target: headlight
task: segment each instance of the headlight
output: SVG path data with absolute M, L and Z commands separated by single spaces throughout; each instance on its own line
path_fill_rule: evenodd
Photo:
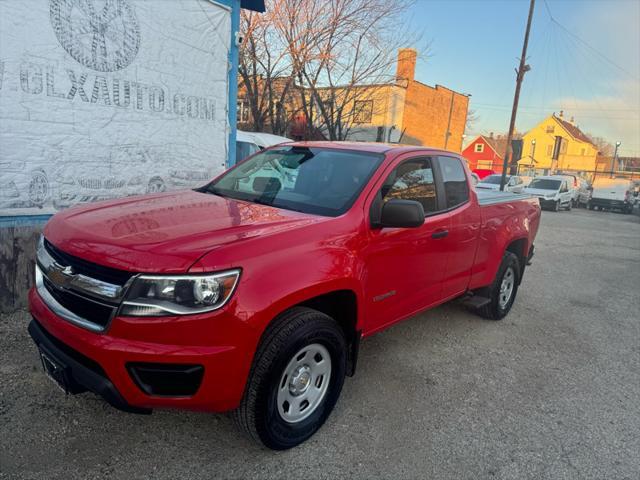
M 221 308 L 229 299 L 235 290 L 240 274 L 240 270 L 236 269 L 215 274 L 205 275 L 163 276 L 151 276 L 143 275 L 136 277 L 128 292 L 120 310 L 120 315 L 131 316 L 158 316 L 195 314 L 212 311 Z

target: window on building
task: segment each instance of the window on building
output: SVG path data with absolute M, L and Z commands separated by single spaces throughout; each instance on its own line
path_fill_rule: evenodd
M 551 157 L 553 152 L 553 147 L 552 145 L 548 145 L 547 148 L 547 156 Z
M 431 159 L 427 158 L 409 160 L 399 165 L 387 178 L 381 190 L 382 198 L 384 202 L 394 199 L 412 200 L 421 203 L 426 214 L 434 213 L 438 210 L 435 184 L 431 163 Z
M 585 156 L 586 151 L 585 148 L 582 148 L 581 151 L 581 156 Z
M 552 125 L 550 125 L 546 127 L 546 133 L 552 133 L 550 134 L 554 133 L 555 129 L 556 128 Z
M 484 152 L 484 144 L 480 143 L 476 143 L 474 146 L 474 152 L 476 153 L 480 153 Z
M 372 119 L 373 111 L 373 100 L 356 100 L 354 103 L 354 123 L 371 123 Z
M 560 153 L 562 154 L 566 154 L 567 150 L 567 147 L 568 143 L 566 139 L 562 138 L 561 141 Z
M 250 111 L 248 103 L 245 98 L 238 98 L 237 103 L 237 123 L 249 123 L 249 115 Z
M 461 162 L 457 157 L 439 157 L 439 162 L 446 198 L 446 202 L 447 208 L 452 208 L 467 202 L 469 198 L 468 184 L 463 166 Z
M 477 168 L 480 169 L 484 169 L 491 170 L 493 167 L 493 161 L 491 160 L 479 160 L 477 163 Z

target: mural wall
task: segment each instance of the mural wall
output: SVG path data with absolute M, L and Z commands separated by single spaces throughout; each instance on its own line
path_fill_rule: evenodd
M 75 204 L 118 197 L 201 185 L 224 168 L 227 155 L 228 56 L 231 24 L 230 10 L 206 0 L 23 0 L 0 2 L 0 216 L 48 214 Z

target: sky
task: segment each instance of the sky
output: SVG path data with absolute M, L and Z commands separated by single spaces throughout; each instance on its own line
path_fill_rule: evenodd
M 621 142 L 619 156 L 640 156 L 640 0 L 536 0 L 527 60 L 532 69 L 525 75 L 516 125 L 517 131 L 524 132 L 552 113 L 563 110 L 566 119 L 574 117 L 576 123 L 584 132 L 606 138 L 610 143 Z M 470 109 L 475 111 L 478 118 L 467 133 L 467 139 L 477 134 L 507 133 L 515 87 L 515 72 L 521 52 L 530 0 L 418 0 L 405 17 L 408 25 L 421 33 L 420 58 L 416 71 L 416 79 L 430 85 L 440 84 L 471 95 Z

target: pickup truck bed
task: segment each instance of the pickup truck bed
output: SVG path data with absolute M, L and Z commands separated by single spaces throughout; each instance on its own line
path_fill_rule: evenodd
M 488 205 L 497 203 L 510 202 L 532 198 L 529 194 L 521 194 L 509 192 L 487 190 L 485 189 L 477 189 L 476 192 L 478 198 L 478 202 L 480 206 Z

